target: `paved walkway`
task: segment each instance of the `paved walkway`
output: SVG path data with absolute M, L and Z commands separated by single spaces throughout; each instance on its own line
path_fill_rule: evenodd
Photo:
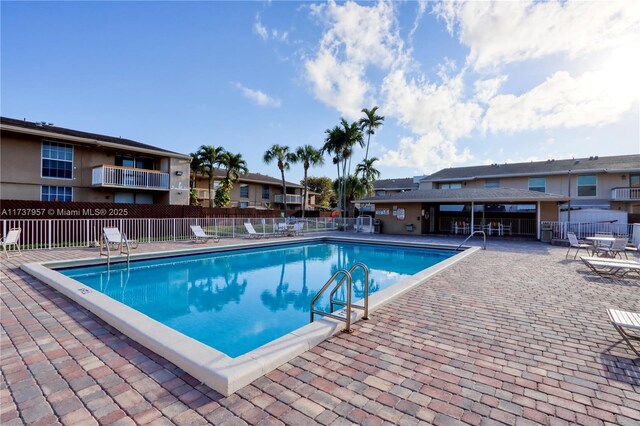
M 3 262 L 0 271 L 2 303 L 0 418 L 1 425 L 36 424 L 207 424 L 385 424 L 523 424 L 639 425 L 640 419 L 640 362 L 624 345 L 606 318 L 606 307 L 640 311 L 640 281 L 612 281 L 591 277 L 578 261 L 564 261 L 564 249 L 535 242 L 490 242 L 488 251 L 480 251 L 374 312 L 370 321 L 356 322 L 354 335 L 340 335 L 326 341 L 226 399 L 109 326 L 62 295 L 18 269 L 19 262 L 77 258 L 95 255 L 95 249 L 37 251 Z M 184 247 L 190 243 L 140 245 L 139 252 Z M 448 238 L 437 242 L 455 242 Z

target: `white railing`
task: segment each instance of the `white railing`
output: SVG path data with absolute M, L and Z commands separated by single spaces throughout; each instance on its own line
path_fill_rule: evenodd
M 114 166 L 103 165 L 94 168 L 92 171 L 92 185 L 97 186 L 106 186 L 132 188 L 139 188 L 169 190 L 169 173 L 150 170 L 139 169 Z
M 611 191 L 611 200 L 640 200 L 640 187 L 629 187 L 625 188 L 613 188 Z
M 615 235 L 623 235 L 630 236 L 633 234 L 634 224 L 623 224 L 607 222 L 589 223 L 562 222 L 548 221 L 543 221 L 541 224 L 541 230 L 552 230 L 552 239 L 567 240 L 567 232 L 574 232 L 579 239 L 594 236 L 596 233 L 609 232 Z M 635 227 L 640 227 L 637 223 Z
M 222 238 L 243 238 L 248 235 L 243 223 L 250 222 L 258 233 L 273 234 L 278 231 L 278 223 L 285 222 L 289 223 L 300 222 L 304 223 L 302 232 L 306 234 L 311 233 L 342 230 L 352 232 L 373 233 L 371 217 L 360 218 L 313 218 L 305 219 L 257 218 L 133 218 L 111 219 L 6 219 L 1 221 L 2 237 L 6 236 L 11 228 L 18 228 L 22 230 L 19 244 L 22 249 L 49 249 L 61 247 L 91 247 L 97 245 L 104 227 L 117 227 L 130 238 L 143 242 L 187 241 L 194 238 L 189 225 L 199 225 L 209 234 L 216 235 Z
M 300 195 L 286 195 L 286 203 L 289 204 L 302 204 L 302 196 Z M 284 198 L 283 194 L 279 194 L 274 196 L 274 201 L 277 203 L 284 203 Z
M 500 218 L 487 216 L 483 221 L 476 217 L 474 223 L 474 230 L 480 230 L 487 231 L 488 235 L 509 235 L 532 236 L 536 236 L 536 220 L 525 218 Z M 470 220 L 469 216 L 461 217 L 441 217 L 439 221 L 439 230 L 442 232 L 463 233 L 468 234 L 471 232 L 470 225 Z M 502 229 L 499 234 L 497 234 L 497 229 Z M 489 234 L 490 226 L 492 232 Z

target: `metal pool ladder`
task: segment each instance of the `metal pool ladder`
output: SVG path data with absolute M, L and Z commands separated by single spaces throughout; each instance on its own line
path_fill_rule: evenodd
M 351 324 L 351 315 L 352 309 L 362 309 L 364 312 L 363 319 L 368 319 L 369 303 L 369 269 L 364 263 L 358 262 L 352 266 L 349 270 L 343 269 L 335 272 L 319 291 L 312 300 L 310 306 L 310 322 L 314 321 L 315 314 L 325 316 L 347 322 L 343 332 L 352 333 Z M 364 305 L 358 305 L 352 304 L 351 296 L 353 285 L 352 273 L 358 268 L 362 268 L 364 272 Z M 323 294 L 340 276 L 341 278 L 335 285 L 330 294 L 330 312 L 318 310 L 314 306 L 317 301 Z M 347 301 L 343 302 L 335 299 L 335 295 L 340 287 L 347 281 Z M 345 316 L 334 314 L 334 305 L 345 306 Z
M 456 247 L 455 251 L 458 251 L 463 244 L 465 243 L 476 234 L 482 234 L 483 238 L 483 250 L 486 250 L 486 233 L 483 231 L 481 231 L 477 230 L 479 231 L 474 231 L 461 243 Z

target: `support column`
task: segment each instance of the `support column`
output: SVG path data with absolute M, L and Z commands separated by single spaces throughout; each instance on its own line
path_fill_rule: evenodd
M 470 229 L 470 233 L 471 235 L 474 231 L 474 203 L 472 200 L 471 205 L 471 214 Z
M 541 238 L 541 203 L 539 200 L 537 203 L 536 215 L 537 219 L 537 239 L 540 240 Z

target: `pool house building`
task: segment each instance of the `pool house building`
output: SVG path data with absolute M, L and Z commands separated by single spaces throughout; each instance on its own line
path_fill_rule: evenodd
M 638 220 L 640 213 L 640 155 L 623 155 L 623 156 L 595 157 L 534 162 L 451 168 L 441 170 L 431 175 L 413 179 L 419 182 L 418 189 L 376 194 L 357 201 L 364 210 L 375 211 L 375 218 L 380 221 L 383 233 L 398 234 L 436 234 L 441 233 L 468 234 L 473 230 L 482 230 L 491 235 L 513 235 L 540 238 L 541 222 L 572 222 L 589 221 L 582 218 L 601 218 L 624 225 Z

